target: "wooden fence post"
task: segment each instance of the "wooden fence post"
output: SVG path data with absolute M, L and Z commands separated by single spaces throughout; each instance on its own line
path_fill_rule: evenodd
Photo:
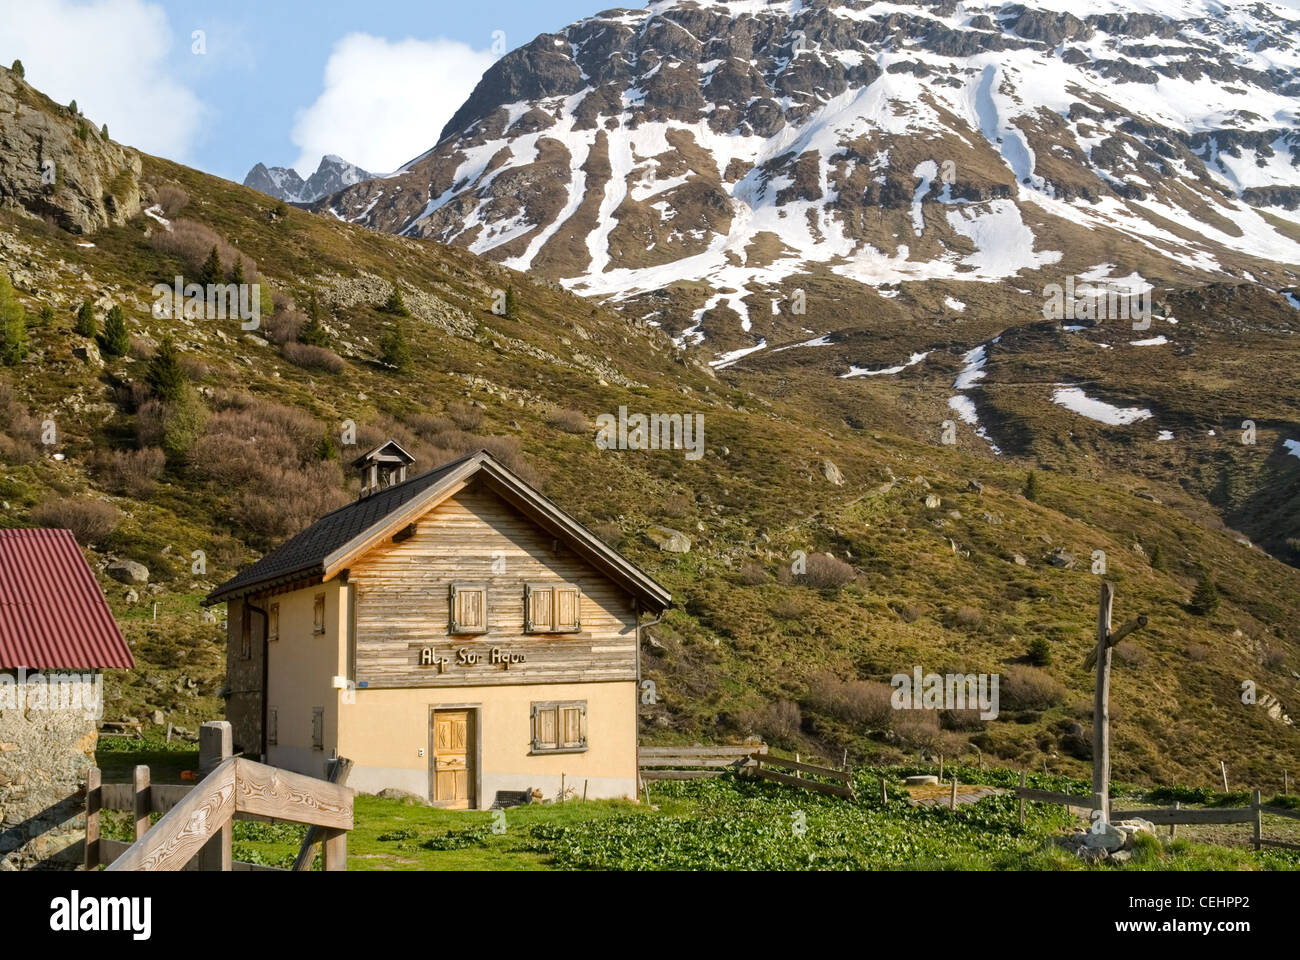
M 1026 813 L 1026 801 L 1022 796 L 1019 801 L 1018 819 L 1021 826 L 1025 825 Z M 1027 787 L 1027 770 L 1022 768 L 1020 780 L 1020 786 L 1023 788 Z
M 1176 837 L 1177 825 L 1176 823 L 1170 823 L 1170 838 L 1172 839 Z M 1175 800 L 1173 804 L 1173 809 L 1176 811 L 1180 809 L 1180 801 Z
M 1221 760 L 1221 770 L 1224 788 L 1225 793 L 1229 792 L 1229 785 L 1228 776 L 1226 770 L 1226 763 Z
M 950 805 L 950 810 L 956 811 L 955 810 L 957 803 L 957 793 L 958 781 L 955 775 L 952 779 L 952 785 Z
M 233 757 L 232 727 L 228 721 L 209 721 L 201 724 L 199 747 L 199 781 L 203 779 L 224 761 Z M 230 871 L 232 867 L 232 823 L 227 823 L 203 847 L 197 855 L 198 869 L 206 871 Z
M 322 846 L 323 850 L 323 871 L 346 871 L 347 843 L 347 831 L 339 829 L 325 829 Z
M 150 826 L 151 795 L 150 776 L 150 768 L 145 765 L 138 765 L 133 769 L 134 811 L 135 826 L 134 831 L 135 839 L 139 839 L 146 834 Z
M 886 778 L 882 776 L 880 778 L 880 794 L 882 807 L 886 805 L 888 801 Z
M 100 846 L 99 842 L 100 836 L 99 812 L 102 806 L 101 771 L 96 767 L 91 767 L 87 773 L 86 807 L 85 870 L 96 870 L 99 866 Z
M 1261 850 L 1262 846 L 1262 828 L 1261 791 L 1257 789 L 1252 791 L 1252 799 L 1251 804 L 1254 815 L 1253 824 L 1253 842 L 1255 851 Z
M 312 824 L 307 831 L 292 869 L 297 872 L 310 871 L 315 858 L 315 847 L 324 840 L 328 841 L 330 837 L 329 831 Z M 326 778 L 327 782 L 345 785 L 350 774 L 352 761 L 344 757 L 337 757 L 329 761 Z M 346 866 L 332 868 L 325 865 L 324 869 L 336 869 L 345 870 Z M 346 837 L 344 837 L 343 857 L 346 857 Z
M 941 751 L 938 756 L 938 780 L 941 782 L 944 778 L 944 756 Z

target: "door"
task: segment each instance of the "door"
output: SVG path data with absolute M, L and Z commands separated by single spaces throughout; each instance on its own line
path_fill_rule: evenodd
M 435 805 L 447 809 L 471 809 L 474 805 L 473 789 L 474 785 L 473 754 L 471 736 L 470 710 L 435 710 L 433 716 L 433 760 L 431 799 Z

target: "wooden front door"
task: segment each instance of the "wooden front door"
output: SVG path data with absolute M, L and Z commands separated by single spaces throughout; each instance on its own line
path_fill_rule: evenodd
M 470 710 L 433 711 L 433 743 L 431 799 L 437 806 L 447 809 L 471 809 L 474 805 L 474 792 L 473 747 L 471 735 Z

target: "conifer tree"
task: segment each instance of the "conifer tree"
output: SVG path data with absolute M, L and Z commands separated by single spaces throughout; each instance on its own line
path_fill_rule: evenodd
M 314 293 L 309 300 L 308 311 L 308 323 L 303 326 L 298 335 L 298 341 L 304 344 L 326 348 L 329 344 L 329 336 L 321 320 L 322 312 Z
M 180 355 L 171 336 L 166 334 L 149 363 L 146 380 L 153 394 L 165 404 L 177 403 L 181 400 L 188 384 L 188 378 L 179 360 Z
M 1025 498 L 1032 502 L 1036 502 L 1040 499 L 1041 491 L 1040 485 L 1035 471 L 1030 471 L 1027 476 L 1023 491 Z
M 1191 611 L 1200 616 L 1209 616 L 1217 610 L 1219 603 L 1219 596 L 1216 584 L 1208 571 L 1202 574 L 1194 590 L 1191 605 Z
M 401 322 L 395 324 L 384 336 L 381 341 L 381 362 L 399 371 L 407 371 L 410 367 L 412 358 Z
M 93 308 L 89 300 L 82 303 L 77 313 L 73 331 L 80 336 L 90 338 L 96 337 L 98 330 Z
M 118 357 L 123 356 L 128 352 L 130 345 L 130 336 L 125 313 L 121 306 L 115 304 L 108 312 L 105 319 L 103 332 L 99 339 L 100 346 L 103 353 L 111 357 Z
M 217 248 L 214 244 L 209 255 L 200 268 L 199 277 L 199 283 L 206 288 L 209 285 L 220 285 L 224 283 L 225 275 Z
M 7 366 L 12 366 L 22 361 L 28 353 L 27 321 L 26 310 L 18 299 L 7 274 L 0 270 L 0 362 Z

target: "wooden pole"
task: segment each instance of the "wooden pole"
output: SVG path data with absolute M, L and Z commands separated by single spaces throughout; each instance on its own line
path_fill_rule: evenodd
M 1108 821 L 1108 785 L 1110 769 L 1109 752 L 1109 713 L 1108 708 L 1110 673 L 1112 657 L 1108 641 L 1110 633 L 1114 593 L 1113 584 L 1103 581 L 1100 587 L 1097 627 L 1097 661 L 1094 697 L 1092 791 L 1095 805 L 1103 811 L 1102 816 Z
M 232 727 L 228 721 L 209 721 L 201 724 L 199 747 L 199 781 L 203 779 L 224 761 L 233 757 Z M 232 867 L 232 825 L 228 821 L 197 853 L 198 869 L 205 871 L 230 871 Z
M 1262 814 L 1261 791 L 1257 789 L 1252 791 L 1252 799 L 1251 804 L 1254 815 L 1253 824 L 1253 838 L 1254 850 L 1259 851 L 1262 847 Z
M 956 811 L 955 810 L 957 803 L 957 792 L 958 784 L 957 777 L 953 776 L 952 783 L 950 805 L 950 810 Z
M 101 772 L 98 767 L 90 767 L 87 777 L 86 810 L 85 869 L 96 870 L 100 863 L 100 834 L 99 813 L 102 805 Z
M 310 871 L 315 858 L 315 849 L 317 845 L 330 840 L 328 832 L 318 825 L 310 825 L 291 869 L 296 872 Z M 328 782 L 345 785 L 353 762 L 346 757 L 337 757 L 330 760 L 326 778 Z M 346 858 L 346 838 L 343 839 L 343 857 Z M 324 869 L 346 869 L 346 867 L 334 867 L 324 866 Z
M 882 806 L 886 805 L 888 801 L 886 779 L 882 776 L 880 779 L 880 794 Z
M 1221 769 L 1224 791 L 1225 793 L 1229 792 L 1229 785 L 1228 776 L 1226 770 L 1226 763 L 1221 760 Z
M 1172 839 L 1176 837 L 1177 825 L 1176 823 L 1170 823 L 1170 838 Z M 1180 801 L 1175 800 L 1173 804 L 1173 809 L 1176 811 L 1180 809 Z
M 583 795 L 582 799 L 584 803 L 587 802 L 587 796 L 589 779 L 584 779 L 584 786 Z
M 149 766 L 137 765 L 133 771 L 135 834 L 137 840 L 143 837 L 150 827 L 151 794 Z
M 1026 811 L 1026 801 L 1022 796 L 1019 801 L 1018 819 L 1021 826 L 1025 825 Z M 1022 768 L 1020 780 L 1020 785 L 1023 789 L 1027 787 L 1027 770 Z
M 1289 776 L 1288 772 L 1284 770 L 1284 795 L 1289 795 Z
M 340 829 L 324 829 L 323 834 L 323 871 L 346 871 L 347 845 L 347 831 Z
M 942 752 L 940 752 L 938 758 L 938 778 L 940 782 L 944 779 L 944 756 Z

